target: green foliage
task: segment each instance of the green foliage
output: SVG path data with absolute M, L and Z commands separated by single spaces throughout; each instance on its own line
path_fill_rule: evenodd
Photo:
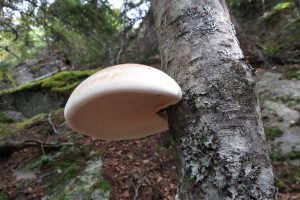
M 276 186 L 277 186 L 279 191 L 281 192 L 282 191 L 288 187 L 287 183 L 285 181 L 279 180 L 276 179 Z
M 5 84 L 9 86 L 14 86 L 15 84 L 15 82 L 11 71 L 10 64 L 6 62 L 1 62 L 0 60 L 0 81 Z
M 54 38 L 54 44 L 57 48 L 64 49 L 68 56 L 74 61 L 81 64 L 97 61 L 105 59 L 108 45 L 109 46 L 113 47 L 117 39 L 117 35 L 121 22 L 118 11 L 110 9 L 108 5 L 104 2 L 100 3 L 96 3 L 89 1 L 82 3 L 78 0 L 56 0 L 50 7 L 46 15 L 55 16 L 55 18 L 50 18 L 51 25 L 48 30 L 48 36 Z
M 300 153 L 298 152 L 293 151 L 286 154 L 283 154 L 279 151 L 281 150 L 272 150 L 270 153 L 270 157 L 273 162 L 279 162 L 292 160 L 296 159 L 300 159 Z
M 234 8 L 238 7 L 241 3 L 241 0 L 227 0 L 227 4 L 228 4 L 230 8 Z
M 0 200 L 9 200 L 9 197 L 7 195 L 4 191 L 0 190 Z
M 29 3 L 25 4 L 13 0 L 11 3 L 14 8 L 19 9 L 21 3 L 22 5 L 22 12 L 18 15 L 7 17 L 8 26 L 1 24 L 0 39 L 0 60 L 6 62 L 11 66 L 15 66 L 26 60 L 51 54 L 57 52 L 63 52 L 73 64 L 100 63 L 107 58 L 108 46 L 113 51 L 117 49 L 117 44 L 121 27 L 122 20 L 120 10 L 111 9 L 106 0 L 100 1 L 61 0 L 56 0 L 52 1 L 42 1 L 38 7 L 36 7 Z M 9 16 L 8 9 L 3 9 L 3 14 Z
M 299 184 L 300 180 L 300 168 L 297 166 L 290 165 L 287 170 L 287 166 L 283 167 L 284 169 L 279 170 L 281 171 L 276 172 L 276 184 L 280 192 L 284 191 L 285 189 L 289 187 L 289 185 L 298 184 Z M 293 188 L 292 190 L 293 192 L 299 192 L 299 190 L 297 191 L 297 189 L 293 191 Z
M 279 136 L 283 135 L 283 131 L 276 127 L 271 126 L 269 127 L 265 127 L 265 134 L 267 141 L 271 141 L 278 137 L 281 137 Z
M 54 161 L 54 160 L 53 156 L 49 155 L 43 155 L 38 159 L 36 160 L 31 162 L 27 165 L 26 165 L 25 169 L 30 169 L 30 170 L 34 169 L 39 168 L 43 165 L 48 164 Z
M 282 45 L 280 45 L 276 43 L 275 43 L 272 41 L 266 41 L 264 45 L 265 46 L 264 51 L 266 54 L 272 56 L 270 55 L 274 55 L 280 52 L 282 49 L 283 48 Z

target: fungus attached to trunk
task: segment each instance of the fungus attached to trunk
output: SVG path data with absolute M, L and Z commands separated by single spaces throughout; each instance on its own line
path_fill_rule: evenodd
M 101 139 L 117 140 L 139 138 L 164 131 L 168 129 L 168 123 L 167 118 L 162 115 L 161 111 L 171 105 L 178 103 L 182 97 L 182 92 L 179 86 L 173 79 L 163 72 L 148 66 L 136 64 L 123 64 L 106 68 L 96 73 L 85 80 L 73 91 L 65 107 L 65 119 L 72 129 L 90 136 Z

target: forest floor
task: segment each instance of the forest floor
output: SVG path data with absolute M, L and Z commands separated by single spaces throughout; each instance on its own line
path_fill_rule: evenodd
M 48 114 L 43 114 L 28 120 L 23 128 L 12 135 L 0 139 L 0 199 L 5 200 L 13 199 L 18 200 L 41 200 L 105 199 L 109 198 L 113 200 L 174 200 L 176 193 L 176 171 L 175 152 L 170 141 L 165 142 L 159 134 L 141 139 L 122 141 L 101 141 L 73 132 L 66 126 L 63 115 L 63 108 Z M 300 126 L 292 120 L 297 107 L 289 101 L 275 95 L 284 95 L 282 89 L 287 93 L 286 86 L 291 94 L 295 94 L 299 85 L 297 80 L 289 80 L 282 78 L 279 74 L 259 69 L 258 72 L 264 76 L 262 81 L 257 81 L 260 86 L 259 94 L 266 97 L 261 99 L 264 123 L 273 129 L 274 125 L 292 131 Z M 284 160 L 285 156 L 277 153 L 270 156 L 278 160 L 273 163 L 275 174 L 281 179 L 276 181 L 280 188 L 280 200 L 300 200 L 300 171 L 296 168 L 291 168 L 290 160 Z M 20 142 L 29 140 L 36 141 L 38 145 L 17 150 L 10 154 L 5 154 L 1 150 L 1 146 L 7 142 Z M 285 134 L 274 135 L 266 133 L 269 145 L 285 144 L 291 140 L 284 140 Z M 284 106 L 284 115 L 280 116 L 281 110 L 277 114 L 269 109 L 274 103 L 280 107 L 290 104 L 289 108 Z M 295 154 L 289 154 L 289 159 L 295 158 Z M 52 144 L 55 148 L 45 148 Z M 6 126 L 14 127 L 12 123 Z M 273 103 L 263 103 L 273 101 Z
M 23 199 L 41 199 L 54 191 L 58 193 L 64 193 L 64 191 L 57 191 L 60 189 L 55 189 L 56 185 L 64 187 L 69 184 L 70 180 L 76 176 L 80 176 L 84 170 L 86 164 L 91 157 L 96 157 L 103 162 L 101 171 L 99 171 L 104 180 L 96 185 L 104 190 L 109 190 L 111 194 L 110 199 L 114 200 L 151 199 L 158 199 L 173 200 L 176 192 L 176 176 L 173 150 L 159 145 L 160 134 L 141 139 L 126 141 L 103 141 L 90 138 L 71 131 L 67 133 L 59 134 L 41 134 L 41 128 L 47 126 L 48 120 L 44 119 L 33 124 L 25 129 L 16 137 L 18 141 L 31 140 L 53 142 L 60 144 L 65 143 L 72 143 L 73 145 L 67 148 L 62 147 L 61 149 L 48 151 L 39 147 L 26 148 L 15 152 L 8 157 L 0 159 L 0 199 Z M 71 199 L 64 194 L 56 197 L 59 199 Z M 75 174 L 69 173 L 71 166 Z
M 70 147 L 47 151 L 37 147 L 26 148 L 15 152 L 7 158 L 0 160 L 0 199 L 15 199 L 19 200 L 34 199 L 46 199 L 46 195 L 55 191 L 62 193 L 57 187 L 65 187 L 73 176 L 80 176 L 86 164 L 91 157 L 95 157 L 102 160 L 102 165 L 101 174 L 104 180 L 97 185 L 104 190 L 109 190 L 111 194 L 110 200 L 135 200 L 139 199 L 146 200 L 174 200 L 176 192 L 176 179 L 175 152 L 171 147 L 167 148 L 162 145 L 160 134 L 141 139 L 126 141 L 102 141 L 83 136 L 71 131 L 61 134 L 41 134 L 41 127 L 46 127 L 48 122 L 45 118 L 44 120 L 38 121 L 27 127 L 16 138 L 20 141 L 25 140 L 32 140 L 54 142 L 61 144 L 68 142 L 74 144 Z M 295 193 L 295 190 L 280 194 L 280 200 L 296 200 L 300 199 L 300 193 Z M 56 199 L 69 200 L 65 194 Z M 70 174 L 69 171 L 71 165 L 73 170 L 76 174 Z M 1 190 L 7 195 L 1 197 Z M 60 120 L 56 119 L 56 124 L 63 118 L 60 115 Z M 70 167 L 66 163 L 71 163 Z

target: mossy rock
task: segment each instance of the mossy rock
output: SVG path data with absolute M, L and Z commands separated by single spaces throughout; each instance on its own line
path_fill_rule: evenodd
M 23 85 L 13 90 L 5 91 L 0 94 L 0 111 L 13 110 L 21 113 L 28 118 L 40 113 L 51 112 L 49 111 L 55 110 L 64 106 L 70 94 L 78 84 L 86 78 L 98 70 L 85 70 L 83 71 L 66 71 L 58 73 L 52 76 L 42 80 L 32 82 L 28 84 Z
M 52 132 L 53 131 L 48 121 L 48 114 L 46 113 L 40 113 L 30 118 L 24 120 L 20 122 L 10 122 L 12 123 L 4 122 L 6 123 L 0 122 L 0 140 L 3 139 L 10 137 L 14 137 L 19 134 L 25 129 L 35 126 L 39 131 L 40 134 L 47 134 Z M 55 119 L 56 120 L 55 116 L 63 112 L 63 109 L 58 109 L 60 110 L 54 111 L 52 112 L 53 120 Z
M 35 91 L 33 90 L 47 89 L 51 91 L 52 92 L 65 93 L 70 92 L 82 81 L 100 69 L 98 67 L 97 69 L 91 70 L 87 70 L 79 71 L 81 70 L 73 71 L 65 71 L 57 73 L 56 74 L 52 76 L 47 78 L 22 85 L 15 89 L 2 92 L 0 95 L 16 93 L 26 90 Z

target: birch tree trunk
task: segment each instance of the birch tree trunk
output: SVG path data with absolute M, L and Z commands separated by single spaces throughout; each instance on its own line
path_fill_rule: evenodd
M 152 0 L 152 6 L 161 54 L 162 62 L 162 69 L 175 79 L 183 89 L 183 98 L 180 104 L 168 110 L 170 127 L 171 131 L 174 136 L 177 153 L 178 173 L 178 194 L 180 200 L 195 200 L 264 199 L 275 199 L 276 193 L 271 163 L 268 156 L 258 100 L 255 91 L 255 83 L 252 72 L 252 68 L 243 61 L 243 56 L 236 37 L 234 28 L 231 22 L 225 0 Z

